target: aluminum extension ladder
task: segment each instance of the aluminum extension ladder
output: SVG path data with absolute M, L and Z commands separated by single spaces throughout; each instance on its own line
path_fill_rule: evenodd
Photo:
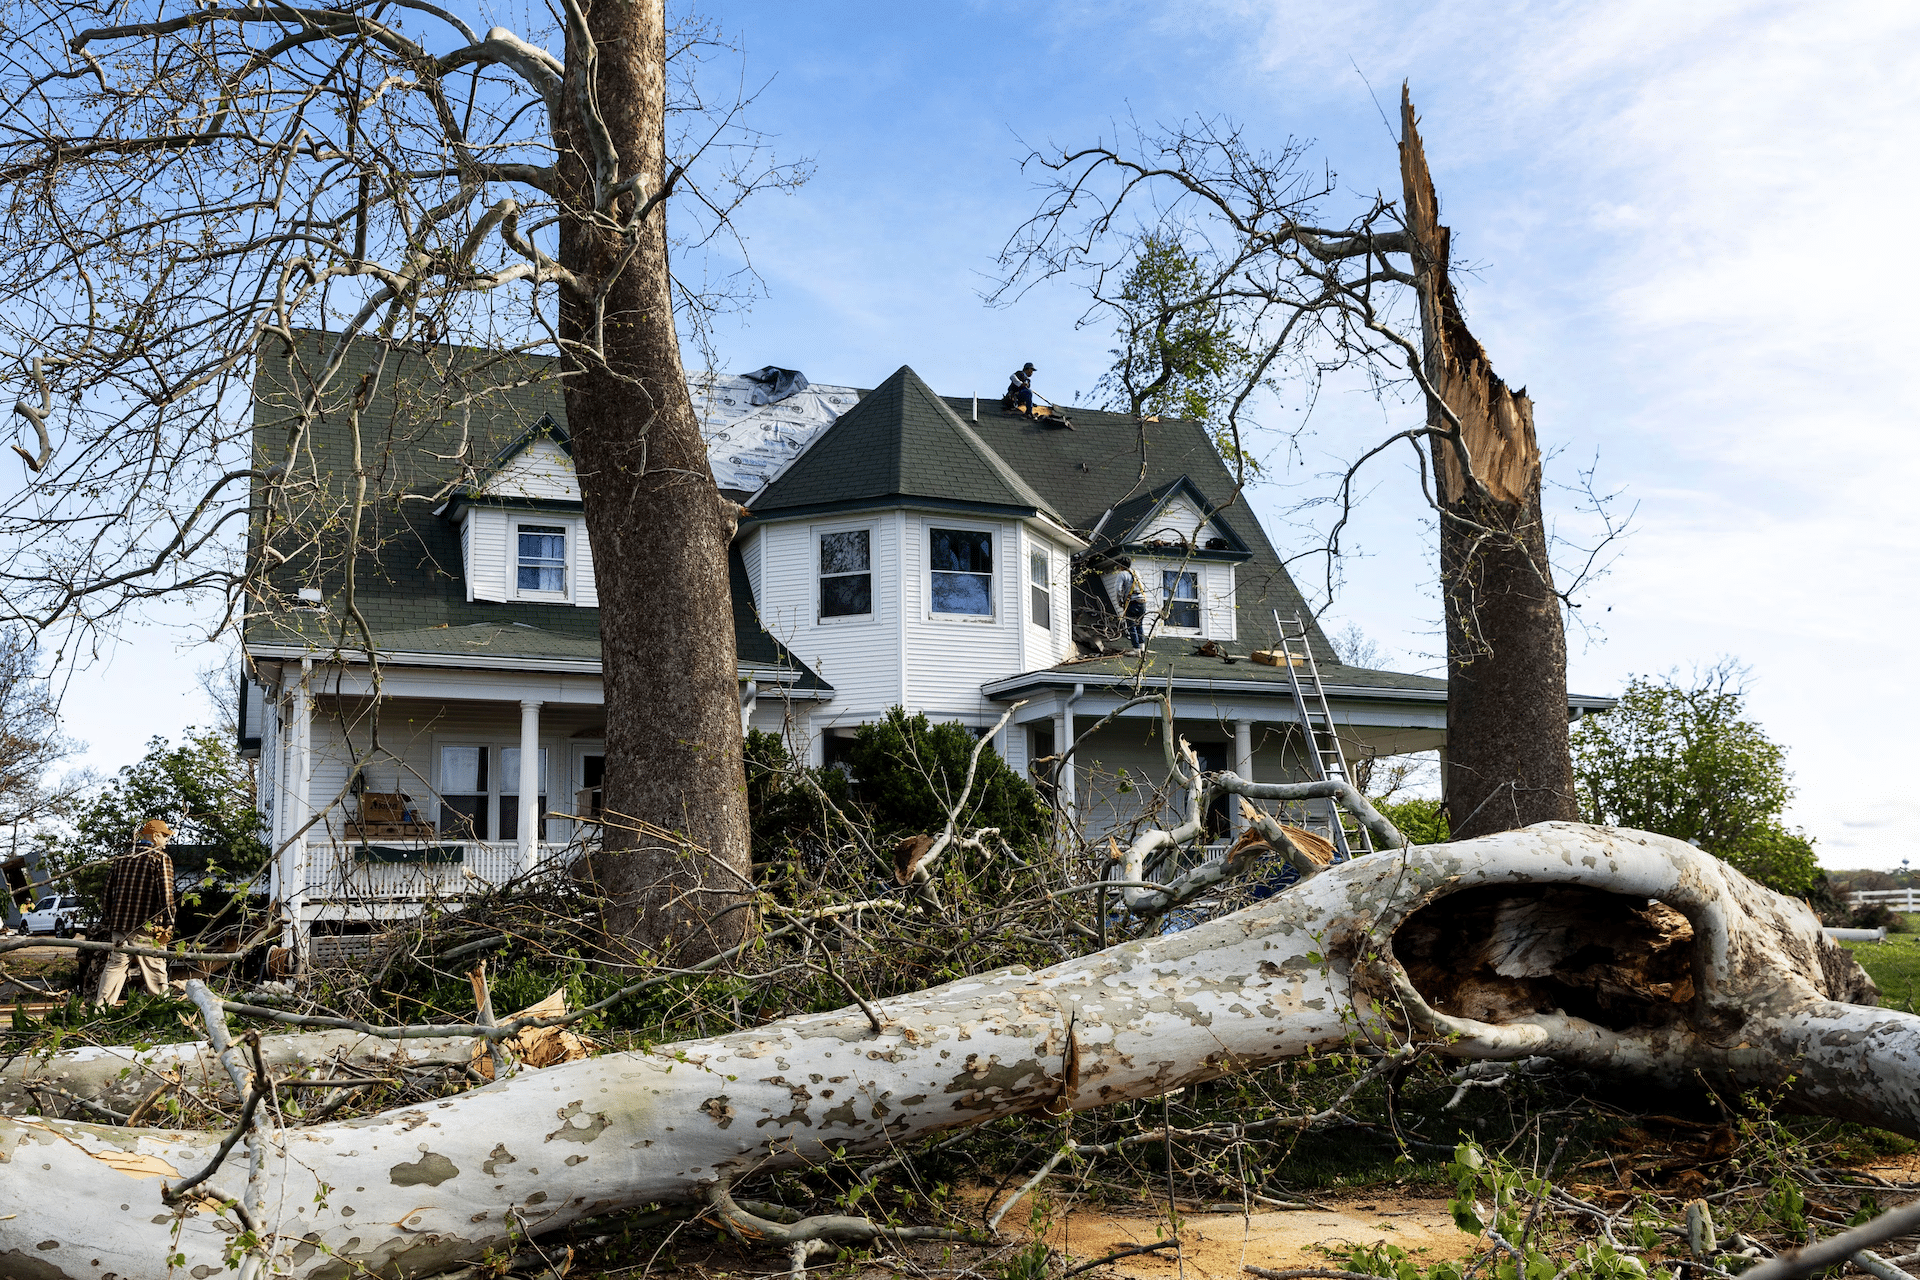
M 1273 612 L 1278 637 L 1273 648 L 1289 680 L 1296 709 L 1307 743 L 1306 757 L 1315 781 L 1339 781 L 1353 784 L 1304 625 L 1297 614 L 1289 624 Z M 1326 805 L 1329 829 L 1338 862 L 1356 855 L 1375 851 L 1367 828 L 1333 798 L 1308 803 Z

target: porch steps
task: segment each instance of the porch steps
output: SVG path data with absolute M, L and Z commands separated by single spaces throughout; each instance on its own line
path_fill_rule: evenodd
M 1297 712 L 1308 745 L 1305 755 L 1315 781 L 1335 780 L 1353 784 L 1303 621 L 1296 615 L 1290 623 L 1273 612 L 1278 635 L 1272 649 L 1278 661 L 1273 664 L 1286 672 Z M 1307 802 L 1311 806 L 1324 806 L 1329 835 L 1335 847 L 1336 863 L 1374 850 L 1369 831 L 1336 801 L 1330 798 Z

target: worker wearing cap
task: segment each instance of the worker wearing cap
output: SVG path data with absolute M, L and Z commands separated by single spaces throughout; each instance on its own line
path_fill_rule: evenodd
M 131 849 L 114 859 L 109 870 L 100 924 L 113 946 L 163 947 L 169 940 L 175 917 L 172 863 L 164 848 L 174 829 L 160 819 L 144 822 Z M 150 994 L 160 995 L 167 987 L 166 965 L 162 958 L 116 951 L 109 953 L 102 970 L 96 995 L 97 1004 L 110 1005 L 118 1002 L 127 978 L 129 962 L 138 967 L 141 982 Z
M 1035 365 L 1028 361 L 1022 368 L 1011 375 L 1009 386 L 1006 393 L 1006 400 L 1010 406 L 1030 417 L 1033 416 L 1032 374 L 1036 371 Z

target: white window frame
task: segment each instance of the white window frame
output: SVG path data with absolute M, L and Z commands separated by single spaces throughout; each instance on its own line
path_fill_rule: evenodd
M 881 585 L 878 567 L 880 540 L 877 524 L 872 522 L 851 522 L 814 526 L 809 529 L 809 570 L 812 580 L 813 614 L 816 625 L 829 626 L 871 624 L 880 616 Z M 869 579 L 870 588 L 869 609 L 867 613 L 827 615 L 823 612 L 824 598 L 821 567 L 822 542 L 825 535 L 865 531 L 868 537 Z M 767 558 L 763 538 L 762 558 L 762 575 L 767 573 Z
M 1051 634 L 1056 630 L 1059 612 L 1056 606 L 1056 594 L 1054 580 L 1054 558 L 1050 545 L 1035 539 L 1029 539 L 1027 546 L 1027 618 L 1029 625 Z M 1033 591 L 1037 588 L 1044 591 L 1047 602 L 1048 622 L 1043 626 L 1037 621 L 1033 604 Z M 1038 582 L 1033 578 L 1036 559 L 1044 565 L 1042 578 Z
M 513 598 L 522 600 L 567 603 L 573 598 L 572 583 L 577 522 L 563 516 L 542 518 L 536 513 L 528 516 L 514 515 L 509 518 L 509 571 Z M 544 534 L 558 528 L 563 540 L 560 573 L 562 588 L 556 592 L 522 588 L 519 581 L 521 564 L 519 538 L 523 530 L 529 528 Z
M 976 625 L 998 625 L 1004 572 L 1001 566 L 1005 545 L 1009 541 L 1001 524 L 930 517 L 920 521 L 920 534 L 923 550 L 921 574 L 925 617 L 929 620 L 965 623 Z M 935 528 L 987 534 L 993 540 L 990 579 L 988 593 L 990 612 L 984 615 L 938 611 L 934 609 L 932 579 L 936 571 L 932 564 L 931 534 Z
M 505 752 L 519 750 L 521 744 L 516 728 L 496 733 L 453 733 L 430 736 L 430 794 L 432 806 L 432 825 L 437 840 L 441 824 L 442 786 L 441 751 L 449 747 L 478 747 L 487 753 L 487 782 L 483 803 L 490 834 L 481 842 L 489 845 L 512 844 L 517 840 L 517 830 L 499 831 L 500 802 L 503 798 L 518 799 L 518 788 L 508 789 L 505 784 Z M 545 758 L 548 806 L 536 821 L 536 842 L 549 843 L 549 814 L 553 809 L 556 762 L 567 746 L 553 743 L 542 734 L 539 743 L 539 754 Z M 573 767 L 577 774 L 581 753 L 576 744 Z M 604 746 L 597 749 L 604 754 Z
M 1198 564 L 1188 562 L 1155 567 L 1161 576 L 1157 588 L 1160 599 L 1159 628 L 1162 633 L 1185 636 L 1203 636 L 1206 630 L 1205 589 L 1203 572 Z M 1172 610 L 1176 599 L 1193 604 L 1197 624 L 1189 628 L 1172 622 Z M 1192 578 L 1194 594 L 1191 598 L 1174 597 L 1167 589 L 1166 578 L 1169 574 Z

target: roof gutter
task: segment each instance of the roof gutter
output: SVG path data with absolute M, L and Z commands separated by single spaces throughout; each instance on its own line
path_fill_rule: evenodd
M 447 654 L 385 650 L 379 655 L 383 663 L 395 666 L 479 670 L 493 670 L 602 676 L 603 663 L 584 659 Z M 800 679 L 800 673 L 790 669 L 756 664 L 737 666 L 737 680 L 791 686 Z M 287 645 L 251 644 L 245 648 L 249 656 L 271 660 L 298 660 L 314 658 L 319 649 Z M 365 651 L 342 651 L 320 661 L 334 660 L 346 665 L 366 665 Z M 805 698 L 830 693 L 830 689 L 784 689 L 785 696 Z
M 1005 701 L 1024 691 L 1037 688 L 1076 689 L 1075 698 L 1081 697 L 1088 683 L 1087 677 L 1073 672 L 1030 672 L 984 684 L 981 691 L 991 700 Z M 1279 682 L 1183 677 L 1173 677 L 1170 686 L 1177 691 L 1283 696 L 1291 696 L 1290 687 Z M 1325 684 L 1328 696 L 1360 700 L 1444 703 L 1448 697 L 1445 689 L 1404 689 L 1374 686 Z M 1584 712 L 1609 710 L 1617 704 L 1617 699 L 1595 695 L 1569 694 L 1568 707 Z M 1121 685 L 1125 678 L 1117 675 L 1105 684 Z

